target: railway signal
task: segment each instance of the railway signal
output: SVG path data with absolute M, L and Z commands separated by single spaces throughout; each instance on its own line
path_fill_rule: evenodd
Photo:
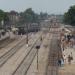
M 38 45 L 36 46 L 37 52 L 37 71 L 38 69 L 38 50 L 40 49 L 40 45 Z

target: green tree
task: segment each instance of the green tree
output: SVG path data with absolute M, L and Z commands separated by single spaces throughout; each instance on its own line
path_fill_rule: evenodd
M 44 20 L 45 19 L 48 17 L 48 13 L 46 13 L 40 12 L 40 19 Z
M 75 26 L 75 5 L 73 6 L 71 6 L 69 10 L 67 10 L 69 11 L 65 13 L 64 16 L 64 22 L 67 24 L 72 24 L 70 25 Z
M 4 19 L 4 15 L 5 15 L 3 10 L 0 10 L 0 22 Z
M 31 9 L 33 8 L 29 8 L 25 11 L 24 11 L 23 15 L 22 15 L 25 22 L 27 23 L 31 23 L 36 22 L 36 21 L 38 17 L 38 15 Z
M 21 24 L 28 23 L 33 23 L 38 22 L 39 18 L 38 20 L 39 17 L 40 16 L 31 9 L 33 8 L 29 8 L 27 9 L 23 12 L 20 13 L 20 22 Z
M 4 23 L 9 20 L 9 19 L 6 13 L 2 10 L 0 10 L 0 28 L 2 26 L 1 22 L 3 21 Z

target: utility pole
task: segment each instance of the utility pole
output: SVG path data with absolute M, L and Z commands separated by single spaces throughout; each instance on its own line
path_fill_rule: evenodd
M 28 22 L 26 25 L 27 30 L 26 31 L 26 43 L 28 47 Z

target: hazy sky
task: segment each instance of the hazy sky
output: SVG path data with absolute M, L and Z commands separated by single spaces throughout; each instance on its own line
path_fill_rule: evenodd
M 50 14 L 54 14 L 52 13 L 57 14 L 62 14 L 69 9 L 70 6 L 75 4 L 75 0 L 0 0 L 0 9 L 1 9 L 5 11 L 15 10 L 18 11 L 24 11 L 26 9 L 31 7 L 31 9 L 32 7 L 34 11 L 39 13 L 40 11 L 47 12 Z

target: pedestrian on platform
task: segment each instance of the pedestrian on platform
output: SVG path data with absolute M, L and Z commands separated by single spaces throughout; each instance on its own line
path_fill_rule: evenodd
M 72 57 L 69 55 L 68 56 L 68 63 L 71 64 Z
M 58 66 L 61 66 L 61 59 L 58 59 Z
M 22 32 L 21 34 L 21 39 L 22 37 Z
M 42 41 L 42 37 L 41 36 L 40 41 Z

